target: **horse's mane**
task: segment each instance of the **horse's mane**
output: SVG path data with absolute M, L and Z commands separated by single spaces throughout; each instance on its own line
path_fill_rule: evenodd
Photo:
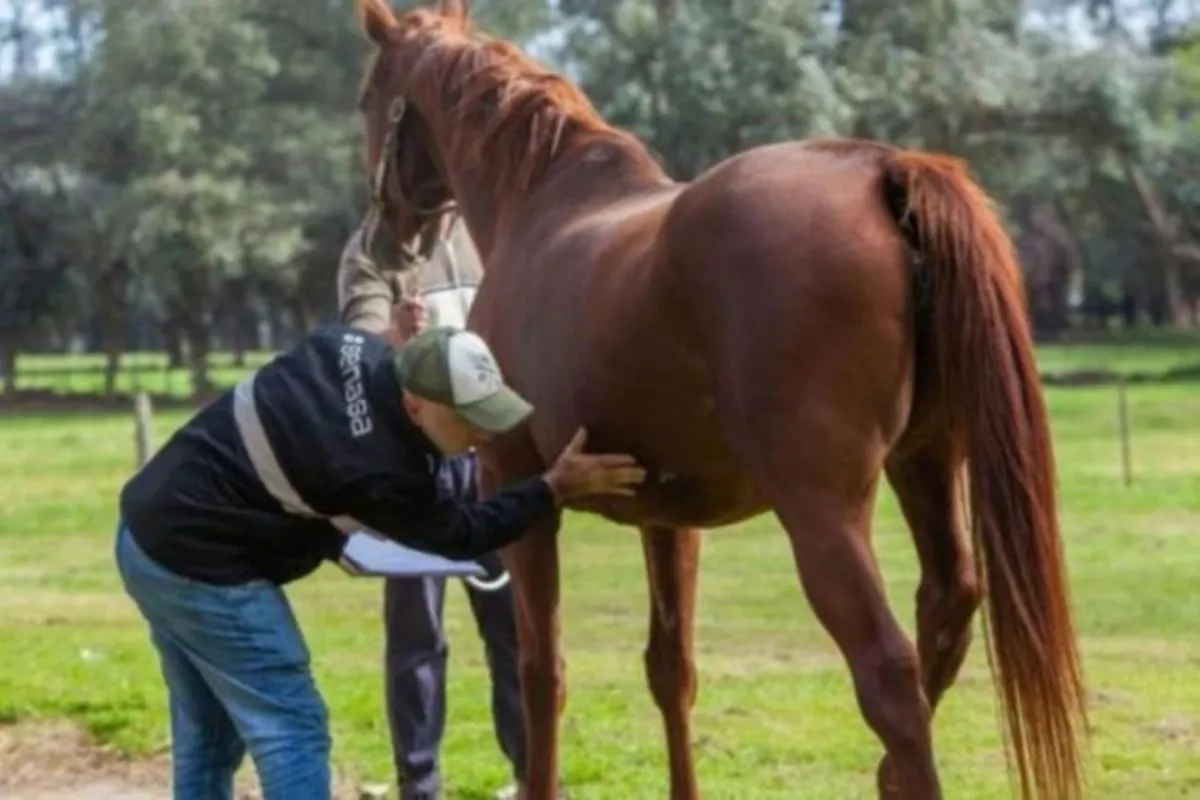
M 606 122 L 583 92 L 572 82 L 538 64 L 511 43 L 470 30 L 467 20 L 442 17 L 426 20 L 421 35 L 423 51 L 407 80 L 410 96 L 450 102 L 448 125 L 452 140 L 445 143 L 455 159 L 474 167 L 487 163 L 486 174 L 505 186 L 526 189 L 558 158 L 581 147 L 603 141 L 638 166 L 662 175 L 661 168 L 647 146 L 632 133 L 617 128 Z

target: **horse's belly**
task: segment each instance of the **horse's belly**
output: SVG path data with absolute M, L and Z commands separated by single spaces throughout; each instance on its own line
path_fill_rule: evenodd
M 693 476 L 652 472 L 635 497 L 599 497 L 571 503 L 570 508 L 597 514 L 618 524 L 678 528 L 715 528 L 733 524 L 768 510 L 768 506 L 746 476 L 730 475 L 728 480 L 719 481 Z
M 632 412 L 619 423 L 590 425 L 589 450 L 595 452 L 629 452 L 648 472 L 635 497 L 597 497 L 581 502 L 573 507 L 599 514 L 613 521 L 625 524 L 677 527 L 717 527 L 738 522 L 768 508 L 755 484 L 718 434 L 718 421 L 699 409 L 680 408 L 677 402 L 669 415 L 660 412 L 669 405 L 650 402 L 653 419 L 640 418 Z

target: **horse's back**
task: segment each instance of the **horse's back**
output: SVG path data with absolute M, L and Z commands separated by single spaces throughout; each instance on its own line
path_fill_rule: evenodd
M 666 228 L 692 242 L 700 232 L 703 239 L 724 238 L 736 243 L 752 240 L 761 248 L 783 236 L 795 240 L 802 228 L 805 250 L 825 244 L 821 232 L 842 233 L 834 229 L 850 220 L 877 223 L 874 231 L 863 225 L 860 232 L 882 234 L 894 242 L 897 232 L 886 206 L 882 202 L 885 157 L 895 150 L 876 143 L 842 139 L 786 142 L 760 146 L 723 160 L 696 177 L 673 203 Z

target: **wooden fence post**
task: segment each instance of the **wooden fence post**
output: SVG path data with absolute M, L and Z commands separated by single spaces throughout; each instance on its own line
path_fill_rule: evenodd
M 150 458 L 153 446 L 152 423 L 152 408 L 149 396 L 145 391 L 140 391 L 135 394 L 134 405 L 135 441 L 138 469 L 144 466 Z
M 1124 376 L 1120 376 L 1117 383 L 1118 405 L 1118 421 L 1121 451 L 1123 484 L 1127 487 L 1131 485 L 1132 481 L 1131 450 L 1126 383 Z

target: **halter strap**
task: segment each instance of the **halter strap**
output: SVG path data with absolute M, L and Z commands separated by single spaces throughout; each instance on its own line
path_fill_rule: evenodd
M 387 128 L 376 163 L 371 175 L 371 206 L 365 221 L 361 245 L 363 252 L 369 252 L 376 233 L 379 221 L 383 214 L 383 189 L 389 167 L 393 159 L 393 151 L 392 144 L 406 109 L 406 102 L 403 96 L 397 95 L 389 105 Z M 402 252 L 406 249 L 401 243 Z
M 371 174 L 371 207 L 364 225 L 362 247 L 364 253 L 369 251 L 384 211 L 383 193 L 389 169 L 393 163 L 395 154 L 393 146 L 395 137 L 407 108 L 407 103 L 403 95 L 396 95 L 389 104 L 387 128 L 375 166 Z M 439 231 L 435 236 L 423 237 L 419 250 L 415 250 L 405 242 L 397 242 L 398 250 L 409 265 L 429 256 L 441 236 Z M 452 199 L 435 209 L 425 212 L 440 217 L 457 209 L 457 203 Z

